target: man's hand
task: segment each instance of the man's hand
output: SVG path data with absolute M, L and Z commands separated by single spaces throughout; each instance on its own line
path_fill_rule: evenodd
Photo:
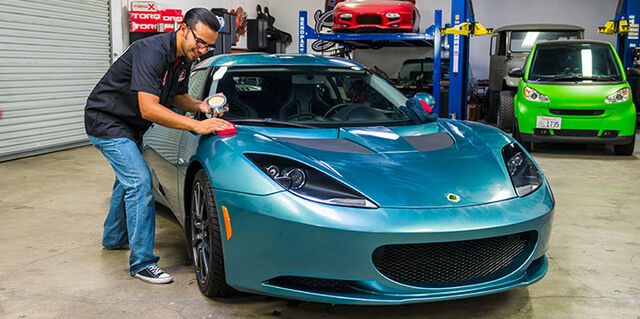
M 224 113 L 229 111 L 229 108 L 225 105 L 224 110 L 220 109 L 217 110 L 212 112 L 212 110 L 208 104 L 207 105 L 206 98 L 205 100 L 201 102 L 198 106 L 199 111 L 204 113 L 211 114 L 213 115 L 211 116 L 221 117 Z M 221 94 L 223 93 L 218 93 Z
M 194 130 L 195 132 L 203 135 L 211 133 L 215 131 L 220 131 L 233 128 L 233 125 L 229 122 L 225 120 L 213 117 L 213 118 L 200 121 L 198 123 Z

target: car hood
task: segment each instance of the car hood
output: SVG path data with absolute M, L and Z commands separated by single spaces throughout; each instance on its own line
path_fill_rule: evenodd
M 512 141 L 492 127 L 483 126 L 480 133 L 461 121 L 441 120 L 437 123 L 397 127 L 361 127 L 330 129 L 301 129 L 239 126 L 235 135 L 221 139 L 235 154 L 258 153 L 284 156 L 306 164 L 321 171 L 364 195 L 382 207 L 450 207 L 483 204 L 512 198 L 516 196 L 500 152 L 502 146 Z M 449 201 L 447 194 L 455 194 L 461 199 L 457 202 Z
M 605 104 L 605 98 L 610 95 L 627 86 L 622 83 L 610 84 L 612 83 L 594 82 L 581 83 L 569 82 L 557 82 L 557 84 L 534 84 L 532 83 L 527 85 L 544 95 L 548 96 L 550 100 L 549 107 L 561 107 L 571 109 L 590 107 L 595 107 L 599 109 L 606 108 L 613 108 L 617 105 Z

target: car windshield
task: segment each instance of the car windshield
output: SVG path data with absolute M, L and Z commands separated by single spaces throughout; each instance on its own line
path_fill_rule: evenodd
M 622 76 L 621 71 L 613 52 L 611 48 L 608 44 L 587 44 L 581 43 L 571 44 L 564 43 L 560 44 L 538 46 L 533 57 L 528 77 L 529 80 L 573 81 L 622 81 Z
M 512 31 L 510 38 L 510 52 L 529 52 L 532 48 L 534 44 L 554 40 L 567 40 L 580 39 L 580 31 Z
M 380 77 L 362 68 L 291 66 L 261 67 L 221 67 L 214 72 L 210 95 L 219 92 L 224 93 L 227 98 L 230 111 L 225 114 L 224 118 L 238 123 L 259 125 L 265 121 L 295 124 L 299 127 L 310 125 L 314 127 L 360 126 L 383 125 L 403 125 L 410 124 L 409 119 L 397 108 L 406 103 L 406 97 Z

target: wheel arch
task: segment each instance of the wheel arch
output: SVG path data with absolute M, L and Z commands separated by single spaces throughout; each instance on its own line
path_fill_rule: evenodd
M 501 91 L 512 91 L 516 92 L 518 87 L 516 84 L 516 86 L 512 86 L 508 85 L 507 80 L 506 78 L 503 78 L 501 85 Z
M 184 207 L 184 218 L 183 222 L 185 227 L 189 226 L 187 222 L 188 221 L 190 209 L 191 209 L 190 204 L 190 197 L 186 195 L 190 193 L 190 188 L 192 184 L 196 174 L 200 169 L 204 169 L 204 166 L 198 161 L 194 161 L 190 163 L 185 174 L 185 178 L 183 188 L 183 194 L 182 198 Z

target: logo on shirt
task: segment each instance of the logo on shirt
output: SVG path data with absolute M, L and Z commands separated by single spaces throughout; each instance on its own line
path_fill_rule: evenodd
M 185 79 L 186 75 L 186 70 L 182 70 L 178 78 L 178 82 L 182 82 Z

